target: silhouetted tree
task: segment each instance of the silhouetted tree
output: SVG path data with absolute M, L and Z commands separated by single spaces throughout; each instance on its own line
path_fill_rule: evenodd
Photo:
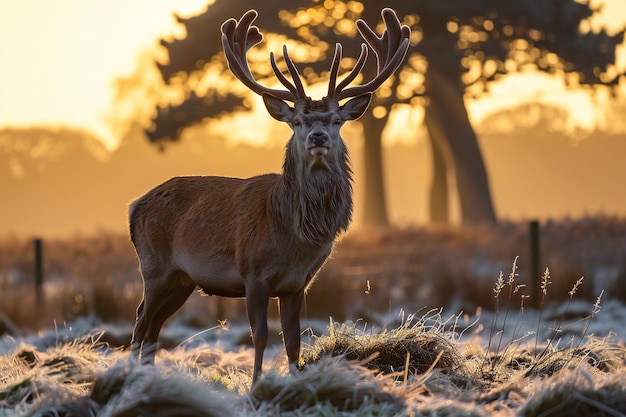
M 616 86 L 622 75 L 615 68 L 615 48 L 623 41 L 624 31 L 611 36 L 604 30 L 592 32 L 587 20 L 596 12 L 588 3 L 574 0 L 436 0 L 388 0 L 385 6 L 394 8 L 405 23 L 413 26 L 412 46 L 404 68 L 378 91 L 369 111 L 361 120 L 364 126 L 366 179 L 365 223 L 375 226 L 387 225 L 381 152 L 381 137 L 394 104 L 425 105 L 425 124 L 429 134 L 433 156 L 433 181 L 430 194 L 430 214 L 433 221 L 443 223 L 449 222 L 449 177 L 455 175 L 463 223 L 495 222 L 496 218 L 489 187 L 488 177 L 474 130 L 469 120 L 464 100 L 465 94 L 480 95 L 486 91 L 490 82 L 505 74 L 525 70 L 535 70 L 561 75 L 573 87 L 599 85 Z M 261 3 L 218 0 L 203 13 L 189 19 L 178 19 L 186 27 L 187 35 L 184 39 L 161 42 L 169 54 L 169 63 L 158 67 L 166 83 L 182 85 L 186 92 L 185 100 L 159 109 L 148 134 L 151 141 L 176 140 L 182 129 L 201 120 L 246 106 L 245 95 L 235 96 L 216 85 L 200 93 L 195 87 L 197 79 L 191 76 L 214 64 L 225 71 L 221 50 L 219 27 L 228 17 L 239 17 L 249 8 L 258 8 L 261 15 L 258 24 L 264 32 L 274 32 L 315 45 L 322 45 L 321 50 L 331 53 L 333 42 L 341 42 L 347 51 L 357 51 L 361 38 L 355 35 L 354 20 L 360 17 L 371 23 L 380 18 L 380 4 L 373 0 L 355 2 L 296 0 L 289 2 L 270 0 Z M 304 72 L 311 82 L 328 70 L 329 57 L 322 53 L 307 63 Z M 254 69 L 259 78 L 272 75 L 266 57 Z M 362 73 L 365 80 L 371 78 L 375 68 L 369 64 Z
M 490 194 L 487 175 L 474 131 L 469 121 L 464 102 L 464 94 L 478 95 L 486 91 L 489 83 L 504 74 L 530 69 L 562 75 L 570 86 L 591 85 L 616 85 L 621 77 L 614 67 L 616 46 L 623 41 L 624 31 L 612 36 L 602 30 L 596 33 L 584 29 L 589 19 L 596 11 L 588 3 L 571 0 L 525 0 L 521 1 L 479 0 L 474 1 L 452 0 L 402 2 L 398 0 L 390 3 L 400 14 L 412 16 L 416 21 L 415 29 L 421 33 L 421 40 L 415 48 L 416 53 L 426 60 L 416 70 L 424 75 L 423 92 L 427 99 L 425 110 L 425 122 L 431 141 L 434 165 L 434 180 L 431 188 L 430 209 L 432 221 L 448 222 L 448 175 L 455 174 L 463 223 L 493 222 L 496 218 Z

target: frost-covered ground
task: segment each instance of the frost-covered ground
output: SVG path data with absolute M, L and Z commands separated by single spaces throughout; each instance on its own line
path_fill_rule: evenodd
M 41 331 L 10 331 L 0 338 L 0 415 L 87 416 L 194 416 L 198 415 L 251 416 L 403 416 L 626 416 L 626 307 L 617 300 L 626 298 L 622 283 L 626 269 L 626 220 L 600 217 L 544 224 L 542 228 L 542 262 L 553 274 L 545 299 L 527 298 L 531 285 L 526 224 L 506 224 L 494 229 L 446 229 L 394 231 L 366 240 L 356 236 L 342 241 L 307 297 L 308 315 L 302 318 L 304 371 L 292 375 L 288 372 L 277 319 L 270 322 L 271 346 L 266 350 L 263 379 L 250 391 L 253 347 L 244 321 L 211 327 L 209 317 L 216 317 L 213 301 L 195 297 L 164 327 L 160 340 L 162 347 L 155 367 L 133 366 L 125 349 L 133 330 L 129 320 L 141 294 L 136 260 L 126 237 L 108 236 L 47 244 L 49 283 L 44 311 L 36 311 L 31 286 L 18 287 L 19 277 L 28 277 L 30 242 L 0 244 L 0 276 L 4 276 L 0 290 L 0 312 L 22 328 L 58 321 Z M 497 281 L 497 270 L 508 270 L 519 254 L 519 282 Z M 246 315 L 238 302 L 225 306 L 234 321 Z M 424 305 L 449 305 L 445 310 L 416 309 Z M 586 280 L 576 291 L 570 289 L 582 275 Z M 531 301 L 542 306 L 541 310 L 528 308 Z M 65 323 L 59 317 L 82 317 Z
M 17 337 L 5 336 L 0 339 L 0 415 L 72 416 L 77 415 L 118 416 L 146 415 L 167 416 L 193 415 L 282 416 L 376 416 L 387 415 L 442 416 L 524 415 L 530 416 L 626 415 L 625 322 L 626 306 L 616 301 L 589 302 L 572 300 L 560 305 L 544 307 L 541 311 L 517 308 L 470 312 L 434 311 L 414 313 L 398 312 L 377 318 L 374 324 L 358 320 L 349 324 L 303 320 L 311 329 L 303 333 L 305 370 L 292 375 L 287 370 L 277 322 L 270 323 L 276 338 L 266 353 L 264 378 L 249 392 L 252 354 L 246 325 L 197 329 L 173 321 L 165 327 L 161 338 L 167 349 L 160 350 L 155 368 L 132 365 L 127 352 L 113 346 L 129 338 L 132 326 L 103 324 L 87 318 L 40 332 Z
M 365 332 L 379 332 L 397 327 L 411 318 L 431 317 L 426 323 L 441 328 L 450 339 L 462 343 L 488 344 L 490 336 L 505 343 L 513 343 L 517 345 L 544 344 L 551 339 L 560 346 L 579 342 L 587 336 L 610 337 L 615 340 L 626 341 L 626 305 L 620 301 L 602 300 L 597 304 L 588 301 L 574 299 L 555 305 L 547 305 L 542 309 L 510 307 L 507 312 L 504 308 L 496 312 L 480 308 L 471 312 L 439 310 L 408 312 L 401 310 L 387 315 L 375 315 L 373 324 L 360 319 L 345 323 Z M 0 354 L 6 354 L 24 342 L 41 350 L 64 343 L 89 334 L 100 334 L 99 339 L 116 348 L 129 342 L 132 331 L 132 323 L 117 324 L 103 323 L 94 318 L 82 317 L 74 321 L 36 332 L 29 332 L 20 336 L 5 336 L 0 339 Z M 204 329 L 186 325 L 183 320 L 173 320 L 164 326 L 159 342 L 166 350 L 196 348 L 200 346 L 211 346 L 226 351 L 238 351 L 243 347 L 251 348 L 248 325 L 244 324 L 231 325 L 227 323 Z M 328 333 L 329 321 L 302 318 L 301 322 L 303 329 L 302 344 L 313 344 L 316 338 Z M 276 350 L 279 355 L 283 353 L 280 337 L 280 324 L 277 319 L 269 322 L 273 337 L 268 351 Z

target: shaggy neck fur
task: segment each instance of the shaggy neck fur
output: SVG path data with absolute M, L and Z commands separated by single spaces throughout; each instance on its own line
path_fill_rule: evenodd
M 297 154 L 292 140 L 288 142 L 283 168 L 283 174 L 277 192 L 274 206 L 279 208 L 279 215 L 301 240 L 311 245 L 319 247 L 332 242 L 338 233 L 346 230 L 351 220 L 352 214 L 352 173 L 349 163 L 348 152 L 344 144 L 340 143 L 340 148 L 336 158 L 329 158 L 325 167 L 316 167 L 312 169 Z

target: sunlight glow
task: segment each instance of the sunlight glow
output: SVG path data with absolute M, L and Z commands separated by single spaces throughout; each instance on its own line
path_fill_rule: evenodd
M 0 6 L 0 50 L 3 56 L 0 68 L 0 126 L 29 126 L 33 125 L 74 126 L 91 130 L 111 148 L 118 144 L 105 120 L 105 115 L 112 101 L 112 80 L 116 76 L 133 72 L 139 52 L 157 46 L 157 38 L 177 31 L 172 12 L 184 15 L 196 13 L 205 7 L 207 0 L 187 0 L 183 2 L 172 0 L 138 0 L 130 2 L 122 0 L 98 0 L 86 2 L 79 0 L 61 0 L 53 2 L 38 2 L 27 0 L 18 2 L 2 2 Z
M 578 129 L 593 130 L 600 115 L 601 108 L 595 107 L 599 104 L 594 102 L 591 93 L 585 90 L 567 90 L 561 78 L 540 73 L 523 73 L 509 75 L 491 84 L 489 93 L 478 99 L 467 99 L 467 105 L 470 118 L 474 124 L 479 125 L 485 118 L 498 111 L 507 108 L 513 108 L 522 104 L 534 102 L 557 106 L 567 109 L 570 116 L 565 129 L 570 132 Z
M 184 16 L 194 15 L 205 9 L 208 0 L 187 0 L 183 2 L 172 0 L 137 0 L 130 2 L 123 0 L 60 0 L 53 2 L 38 2 L 32 0 L 1 2 L 0 7 L 0 49 L 3 63 L 0 67 L 0 127 L 61 126 L 89 130 L 97 136 L 110 148 L 117 146 L 119 140 L 107 120 L 113 99 L 113 81 L 115 77 L 133 74 L 141 53 L 156 48 L 160 37 L 181 36 L 182 30 L 173 17 L 174 12 Z M 572 126 L 592 130 L 597 124 L 597 117 L 601 109 L 585 91 L 566 91 L 561 80 L 542 75 L 526 74 L 506 77 L 493 85 L 490 93 L 477 100 L 468 100 L 468 106 L 473 123 L 478 123 L 497 109 L 535 100 L 566 107 L 570 110 Z M 603 25 L 615 33 L 626 21 L 626 3 L 622 0 L 592 1 L 592 6 L 604 4 L 602 15 L 594 19 L 587 29 L 594 31 Z M 335 1 L 327 0 L 322 4 L 339 17 L 348 10 L 337 8 Z M 626 67 L 626 46 L 619 49 L 618 71 Z M 323 19 L 322 15 L 310 15 L 302 11 L 295 14 L 296 19 Z M 347 31 L 353 24 L 342 20 L 337 24 Z M 450 22 L 449 31 L 463 30 Z M 384 87 L 376 93 L 383 96 L 386 92 Z M 360 3 L 352 2 L 349 7 L 357 7 Z M 257 135 L 253 140 L 258 143 L 261 135 Z

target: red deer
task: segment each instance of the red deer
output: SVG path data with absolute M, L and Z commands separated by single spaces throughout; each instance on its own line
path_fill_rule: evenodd
M 283 337 L 289 364 L 298 364 L 300 349 L 300 312 L 304 294 L 330 253 L 336 236 L 347 229 L 352 217 L 352 176 L 347 149 L 339 133 L 344 122 L 359 118 L 368 107 L 372 94 L 400 65 L 408 49 L 410 28 L 401 24 L 393 10 L 384 8 L 382 15 L 386 28 L 380 37 L 360 19 L 356 27 L 377 56 L 378 74 L 367 83 L 348 87 L 361 71 L 367 59 L 367 48 L 364 43 L 354 68 L 342 81 L 336 84 L 342 53 L 341 45 L 337 43 L 331 67 L 328 94 L 320 100 L 313 100 L 306 95 L 296 67 L 283 46 L 283 55 L 292 83 L 279 69 L 273 54 L 269 58 L 275 75 L 288 90 L 267 89 L 254 79 L 247 62 L 246 52 L 263 39 L 257 27 L 251 26 L 258 14 L 251 9 L 238 21 L 229 18 L 222 26 L 222 42 L 230 71 L 250 89 L 261 96 L 271 116 L 289 125 L 294 134 L 286 145 L 282 174 L 261 175 L 246 179 L 212 176 L 176 177 L 156 187 L 131 204 L 129 212 L 130 235 L 138 256 L 144 286 L 143 299 L 139 305 L 131 344 L 134 357 L 144 363 L 153 363 L 159 333 L 165 321 L 181 307 L 197 286 L 206 294 L 229 297 L 245 297 L 255 353 L 252 382 L 258 379 L 268 338 L 267 315 L 269 298 L 278 297 Z M 352 98 L 343 104 L 339 101 Z

